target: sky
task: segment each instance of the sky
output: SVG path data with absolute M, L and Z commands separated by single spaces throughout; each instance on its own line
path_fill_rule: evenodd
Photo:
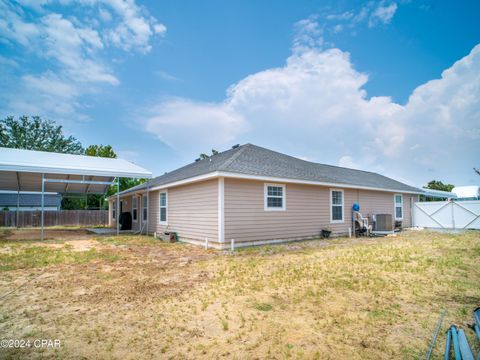
M 480 165 L 480 1 L 326 1 L 166 0 L 152 1 L 118 0 L 0 0 L 0 116 L 39 115 L 57 122 L 85 145 L 110 143 L 121 157 L 145 167 L 158 175 L 184 165 L 212 149 L 225 150 L 236 144 L 251 143 L 311 161 L 377 172 L 415 186 L 422 186 L 434 179 L 459 186 L 480 184 L 480 178 L 472 169 Z

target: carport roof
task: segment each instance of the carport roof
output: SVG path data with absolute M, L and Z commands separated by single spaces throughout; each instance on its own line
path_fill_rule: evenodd
M 140 178 L 151 178 L 152 173 L 145 169 L 126 160 L 97 157 L 18 149 L 4 148 L 0 147 L 0 190 L 35 191 L 40 191 L 42 187 L 42 173 L 48 181 L 45 184 L 45 191 L 64 193 L 68 192 L 79 193 L 103 193 L 108 186 L 104 183 L 113 181 L 115 177 Z

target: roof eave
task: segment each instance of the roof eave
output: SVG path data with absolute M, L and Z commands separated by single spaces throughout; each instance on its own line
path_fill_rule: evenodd
M 0 171 L 21 172 L 35 173 L 56 174 L 76 175 L 85 176 L 90 176 L 109 177 L 113 178 L 117 177 L 138 178 L 152 178 L 152 173 L 148 172 L 125 172 L 116 170 L 112 171 L 95 169 L 90 169 L 86 168 L 83 170 L 76 169 L 72 169 L 65 167 L 58 168 L 54 167 L 41 167 L 10 165 L 0 165 Z
M 310 185 L 332 187 L 337 187 L 351 189 L 356 189 L 388 192 L 410 194 L 422 194 L 423 192 L 419 189 L 415 191 L 400 189 L 394 189 L 365 186 L 339 183 L 334 183 L 315 181 L 297 179 L 276 177 L 262 176 L 230 172 L 222 171 L 216 171 L 193 177 L 148 188 L 149 191 L 154 191 L 178 186 L 220 177 L 262 181 L 277 182 L 301 184 Z M 120 192 L 120 196 L 124 196 L 133 193 L 143 193 L 147 191 L 147 188 L 144 188 L 135 190 Z M 116 194 L 106 198 L 109 200 L 115 198 Z

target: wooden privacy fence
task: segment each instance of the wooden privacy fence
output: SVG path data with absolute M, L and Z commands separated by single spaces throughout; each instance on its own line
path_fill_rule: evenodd
M 64 210 L 60 211 L 44 211 L 44 226 L 104 226 L 108 225 L 108 210 Z M 0 211 L 0 227 L 41 227 L 41 211 L 18 211 L 18 226 L 17 223 L 17 211 Z

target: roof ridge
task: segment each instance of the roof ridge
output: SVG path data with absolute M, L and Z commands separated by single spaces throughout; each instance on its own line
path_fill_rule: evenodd
M 234 154 L 223 162 L 223 164 L 221 164 L 218 166 L 218 170 L 226 170 L 227 167 L 240 156 L 249 145 L 252 145 L 248 143 L 243 145 L 234 153 Z

